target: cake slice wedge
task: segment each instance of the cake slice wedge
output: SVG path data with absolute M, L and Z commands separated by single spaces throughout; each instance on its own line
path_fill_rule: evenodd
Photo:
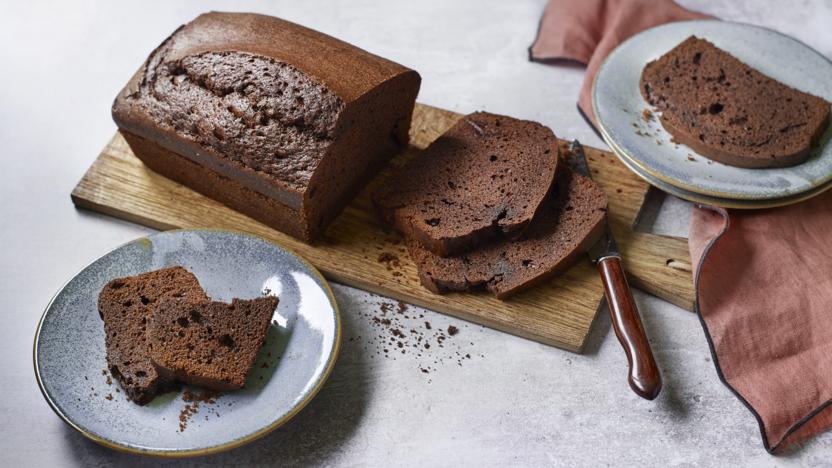
M 424 248 L 437 255 L 444 256 L 459 254 L 498 237 L 517 237 L 527 227 L 542 205 L 554 182 L 559 159 L 557 140 L 552 131 L 539 123 L 483 112 L 477 112 L 464 117 L 435 141 L 420 155 L 411 160 L 395 174 L 380 185 L 374 193 L 373 200 L 383 218 L 408 238 L 419 242 Z
M 660 122 L 677 142 L 685 144 L 703 156 L 733 166 L 749 168 L 785 167 L 800 164 L 809 158 L 811 148 L 816 145 L 830 123 L 830 103 L 823 99 L 800 91 L 764 75 L 706 40 L 691 36 L 660 58 L 647 64 L 641 75 L 641 91 L 645 100 L 662 111 Z
M 119 383 L 131 400 L 140 405 L 148 404 L 157 394 L 173 389 L 175 381 L 158 373 L 150 358 L 146 336 L 147 324 L 156 305 L 161 302 L 174 299 L 182 303 L 197 303 L 209 300 L 195 276 L 182 267 L 173 267 L 153 271 L 133 276 L 115 279 L 107 283 L 101 291 L 98 300 L 98 311 L 104 323 L 107 366 L 111 374 Z
M 421 282 L 427 288 L 436 293 L 485 289 L 501 299 L 541 283 L 571 266 L 603 233 L 607 203 L 606 195 L 592 180 L 576 173 L 561 162 L 562 166 L 558 171 L 557 185 L 522 236 L 514 240 L 501 239 L 465 254 L 443 258 L 422 247 L 418 242 L 409 240 L 407 244 L 410 255 L 417 265 Z
M 265 340 L 269 326 L 278 303 L 278 297 L 268 296 L 249 300 L 235 299 L 229 304 L 221 302 L 191 302 L 174 299 L 163 302 L 155 309 L 148 328 L 148 344 L 151 358 L 162 377 L 219 391 L 242 389 L 258 352 Z

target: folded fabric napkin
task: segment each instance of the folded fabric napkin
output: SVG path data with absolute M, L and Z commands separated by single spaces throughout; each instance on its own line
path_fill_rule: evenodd
M 760 427 L 765 448 L 772 453 L 809 437 L 832 426 L 832 251 L 832 195 L 831 191 L 807 201 L 787 207 L 762 210 L 729 210 L 700 206 L 693 209 L 689 240 L 697 299 L 696 309 L 709 342 L 718 376 L 754 414 Z M 576 61 L 588 66 L 577 106 L 591 124 L 595 123 L 590 94 L 592 82 L 600 63 L 622 41 L 643 30 L 663 23 L 710 17 L 686 9 L 669 0 L 550 0 L 541 19 L 537 38 L 529 50 L 531 60 L 545 62 Z

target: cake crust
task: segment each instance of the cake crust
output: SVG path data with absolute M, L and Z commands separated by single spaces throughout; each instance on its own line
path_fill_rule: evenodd
M 253 14 L 207 12 L 177 30 L 155 50 L 114 101 L 112 115 L 124 135 L 138 159 L 148 160 L 144 145 L 133 145 L 142 138 L 281 204 L 297 216 L 280 217 L 267 224 L 307 241 L 313 241 L 392 155 L 406 147 L 412 112 L 420 82 L 418 73 L 326 35 L 277 18 Z M 220 192 L 211 196 L 235 208 L 234 200 Z

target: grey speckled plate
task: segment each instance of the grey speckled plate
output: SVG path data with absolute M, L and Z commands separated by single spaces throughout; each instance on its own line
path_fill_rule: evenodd
M 618 148 L 612 147 L 613 151 L 617 154 L 624 165 L 647 182 L 663 191 L 685 200 L 695 203 L 727 208 L 746 209 L 762 209 L 788 205 L 810 198 L 832 188 L 832 181 L 816 188 L 794 196 L 776 199 L 754 200 L 729 199 L 707 196 L 685 190 L 669 184 L 650 175 L 621 155 Z M 703 161 L 700 157 L 697 161 Z
M 40 321 L 34 343 L 35 373 L 44 396 L 55 412 L 71 426 L 86 436 L 108 447 L 129 452 L 163 456 L 186 456 L 207 454 L 242 445 L 264 435 L 287 421 L 308 403 L 321 387 L 334 366 L 341 340 L 341 323 L 336 303 L 328 284 L 314 268 L 292 252 L 261 238 L 235 232 L 206 230 L 180 230 L 160 233 L 128 243 L 99 258 L 70 280 L 50 302 Z M 180 264 L 193 273 L 211 298 L 227 302 L 234 298 L 254 298 L 266 292 L 279 295 L 280 301 L 267 337 L 244 389 L 223 394 L 213 403 L 200 403 L 199 412 L 191 417 L 185 430 L 179 431 L 180 413 L 186 405 L 181 392 L 171 392 L 142 407 L 128 401 L 116 382 L 110 382 L 102 372 L 106 367 L 103 324 L 97 312 L 97 297 L 102 287 L 111 279 Z
M 639 82 L 643 66 L 661 56 L 691 35 L 705 38 L 763 73 L 795 88 L 832 101 L 832 63 L 814 50 L 795 39 L 765 28 L 731 22 L 703 20 L 671 23 L 647 30 L 627 40 L 611 53 L 599 69 L 593 88 L 593 107 L 603 136 L 607 143 L 618 148 L 618 155 L 654 178 L 686 191 L 714 198 L 746 200 L 800 199 L 802 194 L 817 190 L 832 180 L 832 129 L 828 129 L 812 156 L 806 163 L 789 168 L 767 169 L 743 169 L 708 161 L 686 146 L 674 144 L 657 119 L 647 123 L 641 116 L 642 111 L 650 107 L 640 94 Z M 696 163 L 688 160 L 689 154 L 700 161 Z

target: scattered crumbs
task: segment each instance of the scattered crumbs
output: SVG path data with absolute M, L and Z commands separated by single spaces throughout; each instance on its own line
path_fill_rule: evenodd
M 412 311 L 408 305 L 401 301 L 392 301 L 377 297 L 377 299 L 364 302 L 373 306 L 360 311 L 359 314 L 367 319 L 375 332 L 369 336 L 351 336 L 347 340 L 367 350 L 371 360 L 383 358 L 395 360 L 409 356 L 416 361 L 414 367 L 424 374 L 435 372 L 442 364 L 452 364 L 456 367 L 462 366 L 464 360 L 471 359 L 470 346 L 475 346 L 473 341 L 462 341 L 450 338 L 462 334 L 467 325 L 449 325 L 444 329 L 439 329 L 423 318 L 424 314 Z
M 640 129 L 635 131 L 635 134 L 639 136 L 644 136 L 647 134 L 643 133 Z
M 652 121 L 654 117 L 652 112 L 648 109 L 644 108 L 641 114 L 642 119 L 646 122 L 648 122 Z
M 85 381 L 86 380 L 89 380 L 87 376 L 84 376 Z
M 114 397 L 113 396 L 112 394 L 107 394 L 105 397 L 106 400 L 111 401 L 112 401 Z
M 377 262 L 385 264 L 387 271 L 394 271 L 394 269 L 400 268 L 401 264 L 399 259 L 396 255 L 386 252 L 384 252 L 378 255 Z
M 272 294 L 272 292 L 270 288 L 266 287 L 262 290 L 262 295 L 267 296 L 273 295 Z
M 656 144 L 659 146 L 663 145 L 662 144 L 662 142 L 658 139 L 656 139 Z
M 696 162 L 696 159 L 690 154 L 687 155 L 687 160 L 692 162 Z
M 187 389 L 183 392 L 182 399 L 185 403 L 178 417 L 179 421 L 179 432 L 183 432 L 187 427 L 192 418 L 200 411 L 200 407 L 204 405 L 213 405 L 220 396 L 220 393 L 214 391 L 206 390 L 196 393 Z M 205 417 L 207 421 L 208 416 L 206 413 Z

